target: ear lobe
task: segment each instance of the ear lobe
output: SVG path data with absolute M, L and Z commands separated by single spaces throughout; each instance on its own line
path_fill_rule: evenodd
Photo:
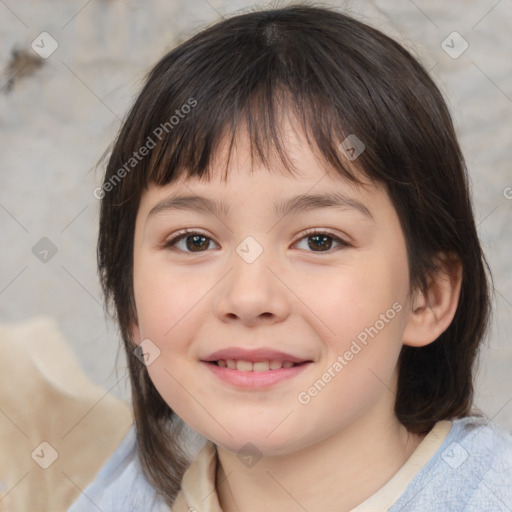
M 434 341 L 448 328 L 454 317 L 458 305 L 462 280 L 462 267 L 458 256 L 444 254 L 437 257 L 437 269 L 428 279 L 428 289 L 424 292 L 417 289 L 412 296 L 411 307 L 403 336 L 404 345 L 419 347 L 424 346 Z

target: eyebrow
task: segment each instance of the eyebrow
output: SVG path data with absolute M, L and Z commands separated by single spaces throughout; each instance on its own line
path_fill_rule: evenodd
M 285 200 L 279 201 L 274 204 L 274 214 L 278 217 L 283 217 L 290 214 L 325 208 L 332 208 L 344 210 L 351 209 L 355 210 L 372 220 L 375 220 L 367 207 L 355 199 L 347 197 L 340 193 L 334 192 L 327 192 L 327 193 L 308 195 L 300 195 L 289 198 Z M 213 213 L 217 216 L 222 217 L 227 217 L 229 213 L 229 206 L 224 201 L 209 198 L 197 195 L 175 195 L 164 199 L 154 206 L 149 213 L 147 219 L 165 211 L 188 211 L 199 212 L 209 214 Z

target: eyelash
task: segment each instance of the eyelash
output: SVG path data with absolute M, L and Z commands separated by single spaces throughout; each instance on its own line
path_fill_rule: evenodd
M 330 254 L 344 247 L 348 247 L 350 244 L 327 230 L 310 229 L 305 231 L 294 245 L 295 245 L 304 239 L 317 235 L 325 235 L 332 239 L 333 242 L 340 245 L 338 247 L 329 249 L 325 251 L 308 251 L 306 252 L 319 253 L 325 253 Z M 188 230 L 183 230 L 170 240 L 166 241 L 162 246 L 162 248 L 179 252 L 183 252 L 189 254 L 194 254 L 195 252 L 175 248 L 176 243 L 193 235 L 198 235 L 214 242 L 211 238 L 201 232 Z M 197 253 L 209 251 L 208 250 L 202 251 L 197 251 Z

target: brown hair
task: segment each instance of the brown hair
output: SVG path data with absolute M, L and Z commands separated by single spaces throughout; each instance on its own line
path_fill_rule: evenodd
M 128 359 L 140 460 L 148 478 L 170 506 L 179 490 L 181 478 L 189 461 L 181 447 L 181 422 L 155 389 L 143 364 L 135 356 L 130 327 L 137 321 L 133 290 L 133 241 L 135 220 L 141 194 L 149 184 L 166 185 L 181 176 L 209 176 L 210 164 L 224 135 L 233 139 L 242 122 L 246 123 L 254 155 L 264 163 L 276 153 L 290 167 L 279 132 L 282 113 L 294 113 L 310 143 L 339 174 L 357 181 L 340 152 L 340 143 L 348 134 L 355 134 L 367 147 L 356 161 L 367 177 L 385 185 L 400 219 L 407 244 L 411 289 L 426 289 L 427 278 L 436 268 L 436 255 L 455 254 L 462 264 L 463 278 L 458 308 L 450 327 L 434 342 L 422 348 L 403 347 L 399 359 L 399 377 L 395 411 L 400 422 L 412 433 L 426 433 L 437 421 L 470 415 L 473 395 L 473 366 L 487 326 L 490 304 L 486 265 L 476 232 L 463 158 L 443 96 L 421 65 L 402 46 L 380 32 L 352 18 L 332 10 L 298 5 L 280 9 L 254 12 L 229 18 L 195 35 L 163 57 L 151 71 L 112 148 L 102 189 L 98 260 L 102 284 L 108 304 L 114 305 Z

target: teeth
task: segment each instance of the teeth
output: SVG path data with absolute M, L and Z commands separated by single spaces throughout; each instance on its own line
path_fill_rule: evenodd
M 237 370 L 241 371 L 245 371 L 247 372 L 252 371 L 253 367 L 253 363 L 249 361 L 239 360 L 238 360 L 236 364 L 236 366 Z
M 296 364 L 290 361 L 273 360 L 253 362 L 245 360 L 235 360 L 231 359 L 223 360 L 221 359 L 216 362 L 219 367 L 234 369 L 241 371 L 248 372 L 252 371 L 257 372 L 262 372 L 271 370 L 275 370 L 283 368 L 291 368 Z
M 271 361 L 270 362 L 270 369 L 272 369 L 272 370 L 281 368 L 283 366 L 282 361 L 277 360 L 273 360 Z
M 267 371 L 270 369 L 270 363 L 267 361 L 262 361 L 260 362 L 254 362 L 252 365 L 252 370 L 256 372 Z

